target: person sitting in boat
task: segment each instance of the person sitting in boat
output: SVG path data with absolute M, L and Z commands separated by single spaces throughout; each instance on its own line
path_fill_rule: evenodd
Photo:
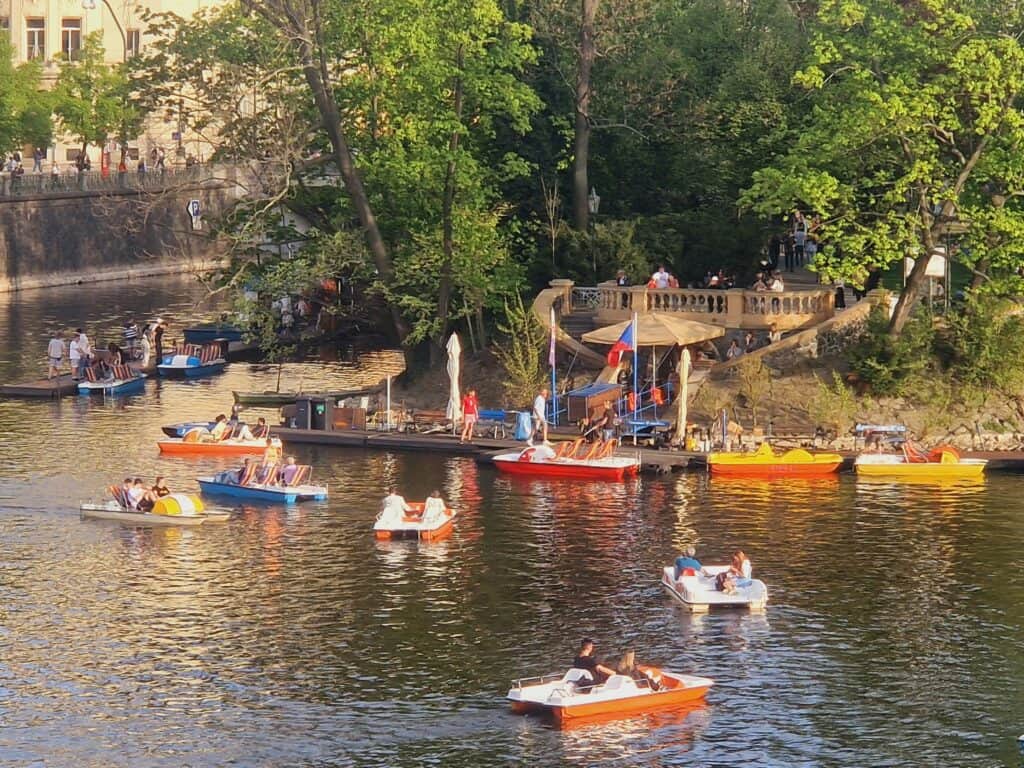
M 251 463 L 251 458 L 245 458 L 241 467 L 236 472 L 232 473 L 235 476 L 230 480 L 234 484 L 241 484 L 243 480 L 249 472 L 249 468 Z
M 387 525 L 394 526 L 398 526 L 406 515 L 414 515 L 414 510 L 407 502 L 402 495 L 400 495 L 395 487 L 390 487 L 388 495 L 383 500 L 382 510 L 378 519 Z
M 736 578 L 730 570 L 720 572 L 715 578 L 715 589 L 730 595 L 736 593 Z
M 132 498 L 133 484 L 132 478 L 129 477 L 124 479 L 119 491 L 120 500 L 123 507 L 132 507 L 135 503 Z
M 219 414 L 216 418 L 213 426 L 207 435 L 203 435 L 201 438 L 203 442 L 218 442 L 223 439 L 229 427 L 227 421 L 227 417 L 223 414 Z
M 264 439 L 269 436 L 269 428 L 267 427 L 265 418 L 259 416 L 256 426 L 251 428 L 246 424 L 242 423 L 237 434 L 238 439 L 243 440 L 255 440 Z
M 128 493 L 129 498 L 133 507 L 137 509 L 143 509 L 140 505 L 146 494 L 146 490 L 141 479 L 137 477 L 133 481 Z
M 278 471 L 278 480 L 281 485 L 286 486 L 290 485 L 294 479 L 299 469 L 294 456 L 288 456 L 285 461 L 285 465 Z
M 630 677 L 636 681 L 645 683 L 654 691 L 659 690 L 659 685 L 656 679 L 639 667 L 635 661 L 635 651 L 631 649 L 627 649 L 620 660 L 616 665 L 615 670 L 616 674 L 623 675 Z
M 678 580 L 683 574 L 686 569 L 691 569 L 696 573 L 702 573 L 703 569 L 702 564 L 695 558 L 695 547 L 689 546 L 685 550 L 683 555 L 676 558 L 675 563 L 675 578 Z
M 153 485 L 150 490 L 156 497 L 158 499 L 170 495 L 171 492 L 166 484 L 163 476 L 157 476 Z
M 426 500 L 424 506 L 422 518 L 423 522 L 431 522 L 439 519 L 445 515 L 446 505 L 439 490 L 434 490 Z
M 752 563 L 742 550 L 738 550 L 733 555 L 729 571 L 736 579 L 750 580 L 752 576 Z
M 594 641 L 589 638 L 583 638 L 578 653 L 573 661 L 572 668 L 582 669 L 588 672 L 591 677 L 593 685 L 602 684 L 612 675 L 617 672 L 613 669 L 600 664 L 594 653 L 595 648 Z

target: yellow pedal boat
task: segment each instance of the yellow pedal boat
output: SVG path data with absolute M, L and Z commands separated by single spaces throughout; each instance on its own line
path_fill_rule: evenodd
M 762 443 L 758 450 L 752 453 L 722 452 L 710 453 L 707 460 L 712 475 L 775 476 L 779 475 L 796 476 L 813 476 L 835 473 L 843 463 L 843 457 L 835 453 L 823 453 L 813 454 L 803 449 L 793 449 L 777 455 L 767 443 Z

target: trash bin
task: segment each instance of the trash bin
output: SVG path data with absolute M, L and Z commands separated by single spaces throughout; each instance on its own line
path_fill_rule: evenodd
M 527 411 L 522 411 L 517 413 L 514 437 L 517 440 L 527 440 L 531 434 L 532 426 L 531 414 Z

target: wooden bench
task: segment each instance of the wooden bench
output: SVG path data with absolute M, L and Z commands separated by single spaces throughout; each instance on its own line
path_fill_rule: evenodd
M 442 410 L 434 410 L 418 409 L 411 412 L 406 423 L 408 428 L 412 431 L 424 433 L 430 433 L 446 431 L 451 427 L 451 421 L 447 417 L 446 411 Z

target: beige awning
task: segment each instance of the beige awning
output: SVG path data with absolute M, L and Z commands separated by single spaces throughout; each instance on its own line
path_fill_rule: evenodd
M 662 313 L 645 313 L 638 316 L 637 338 L 636 342 L 639 347 L 655 346 L 688 345 L 723 336 L 725 332 L 724 328 L 714 325 L 685 319 Z M 589 343 L 614 345 L 632 321 L 630 320 L 594 330 L 583 335 L 582 340 Z

